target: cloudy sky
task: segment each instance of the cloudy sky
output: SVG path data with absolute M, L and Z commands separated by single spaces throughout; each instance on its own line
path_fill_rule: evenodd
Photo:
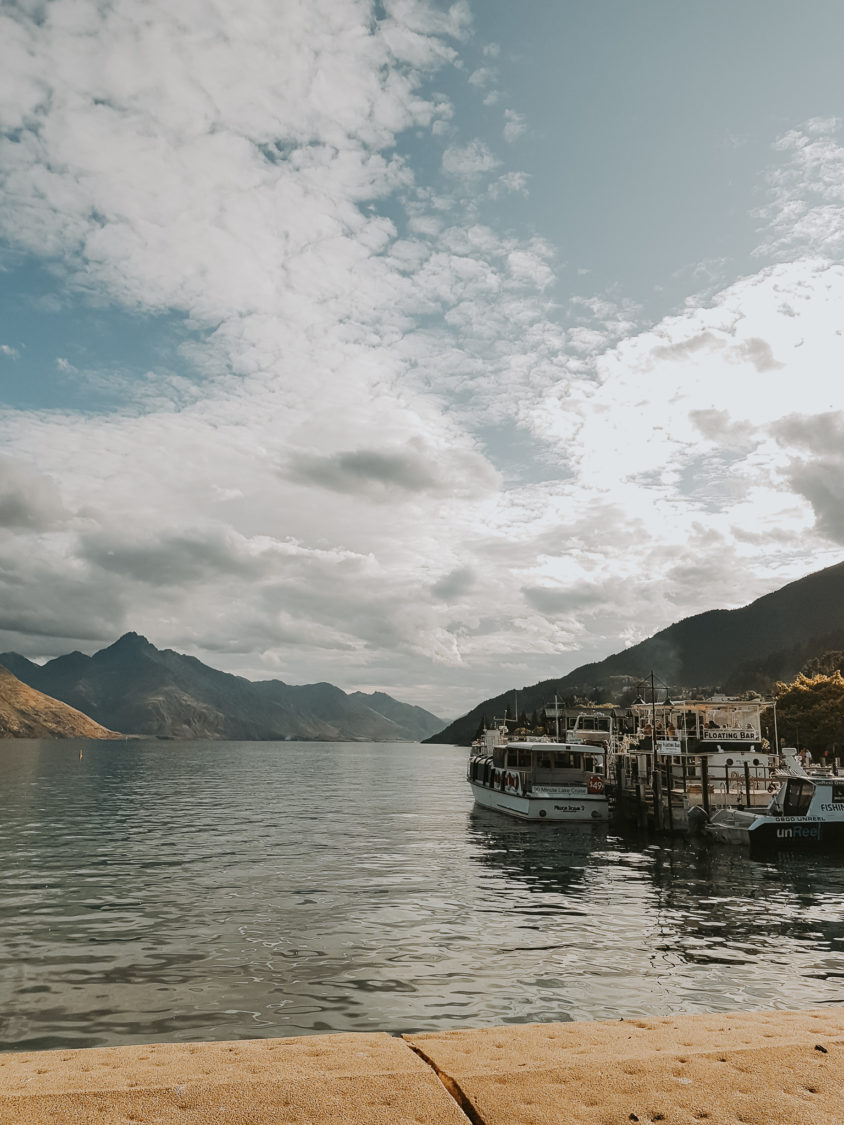
M 492 693 L 563 673 L 707 608 L 736 606 L 844 557 L 844 93 L 841 0 L 716 0 L 694 5 L 668 0 L 457 0 L 245 0 L 239 4 L 182 0 L 8 0 L 0 10 L 0 646 L 38 658 L 101 648 L 129 629 L 234 673 L 387 692 L 451 718 Z

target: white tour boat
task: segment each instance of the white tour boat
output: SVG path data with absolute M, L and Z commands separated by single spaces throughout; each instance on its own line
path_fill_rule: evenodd
M 467 775 L 477 805 L 505 813 L 520 819 L 572 822 L 606 822 L 609 816 L 607 793 L 607 760 L 612 740 L 612 729 L 584 729 L 579 720 L 574 729 L 567 732 L 566 742 L 535 739 L 509 741 L 504 729 L 486 731 L 486 748 L 470 753 Z
M 818 769 L 807 773 L 799 763 L 796 750 L 788 749 L 783 751 L 789 769 L 782 777 L 782 783 L 765 810 L 725 809 L 715 812 L 705 826 L 705 835 L 719 842 L 750 845 L 751 850 L 775 849 L 834 848 L 844 846 L 844 778 L 836 776 L 827 770 Z

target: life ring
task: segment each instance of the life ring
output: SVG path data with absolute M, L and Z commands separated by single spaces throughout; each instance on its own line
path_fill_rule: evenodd
M 773 793 L 776 791 L 777 787 L 772 783 L 770 783 L 767 788 L 768 793 Z
M 590 794 L 602 794 L 604 791 L 604 782 L 602 778 L 596 775 L 594 775 L 589 778 L 587 785 L 587 792 Z

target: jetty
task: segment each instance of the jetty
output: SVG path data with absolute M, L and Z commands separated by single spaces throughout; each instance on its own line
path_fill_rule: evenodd
M 84 1124 L 93 1125 L 467 1125 L 621 1125 L 660 1122 L 664 1125 L 841 1125 L 844 1070 L 844 1006 L 804 1012 L 773 1011 L 507 1026 L 391 1036 L 385 1033 L 353 1033 L 215 1043 L 162 1044 L 0 1054 L 0 1120 L 6 1125 Z

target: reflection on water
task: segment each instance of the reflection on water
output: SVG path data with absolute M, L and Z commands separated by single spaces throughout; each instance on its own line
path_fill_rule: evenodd
M 522 824 L 474 807 L 464 779 L 465 753 L 451 748 L 374 744 L 86 743 L 81 761 L 78 744 L 48 742 L 0 743 L 0 1047 L 8 1049 L 283 1035 L 332 1030 L 412 1030 L 518 1022 L 768 1007 L 805 1007 L 844 1001 L 844 866 L 825 858 L 784 856 L 770 862 L 751 861 L 744 853 L 697 843 L 654 844 L 588 825 Z

